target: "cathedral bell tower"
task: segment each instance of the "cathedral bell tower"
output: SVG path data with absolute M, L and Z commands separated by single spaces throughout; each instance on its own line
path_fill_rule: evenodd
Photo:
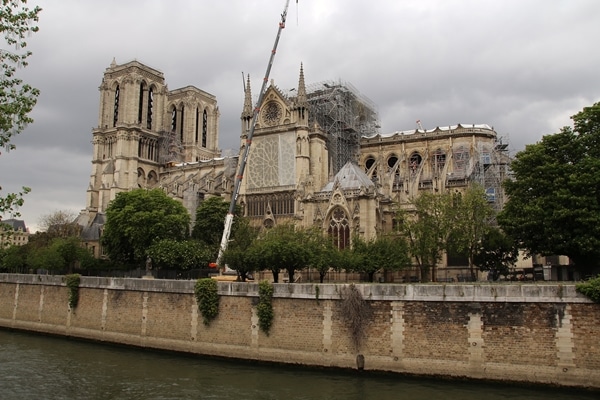
M 114 60 L 106 70 L 100 88 L 100 103 L 98 127 L 93 130 L 93 148 L 92 171 L 87 199 L 88 210 L 103 212 L 117 193 L 138 187 L 152 187 L 158 183 L 159 151 L 159 133 L 163 126 L 164 114 L 158 110 L 163 110 L 166 99 L 166 87 L 162 73 L 135 61 L 118 66 Z

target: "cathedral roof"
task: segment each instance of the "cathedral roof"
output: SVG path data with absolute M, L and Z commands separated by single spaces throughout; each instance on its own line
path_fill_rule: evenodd
M 369 178 L 363 170 L 357 165 L 351 162 L 347 162 L 339 171 L 335 176 L 334 179 L 325 186 L 321 191 L 331 191 L 338 187 L 343 190 L 374 187 L 374 183 Z
M 399 136 L 416 134 L 421 133 L 437 133 L 452 132 L 458 129 L 473 129 L 482 130 L 493 131 L 492 127 L 486 124 L 462 124 L 458 124 L 445 127 L 439 127 L 439 126 L 434 129 L 425 130 L 421 129 L 417 129 L 401 131 L 397 131 L 389 133 L 377 133 L 370 135 L 363 135 L 364 138 L 368 139 L 377 138 L 375 137 L 387 138 L 392 137 L 397 135 Z

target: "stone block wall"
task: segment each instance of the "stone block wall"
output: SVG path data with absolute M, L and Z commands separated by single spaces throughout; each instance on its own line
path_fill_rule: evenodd
M 354 345 L 351 330 L 341 313 L 341 285 L 275 284 L 273 303 L 274 319 L 269 335 L 259 330 L 257 313 L 258 283 L 219 282 L 220 303 L 218 317 L 208 325 L 204 325 L 193 294 L 194 281 L 181 281 L 111 278 L 81 278 L 79 305 L 71 310 L 68 305 L 68 291 L 61 277 L 0 274 L 0 327 L 19 329 L 190 353 L 327 367 L 357 368 L 357 356 L 364 356 L 364 369 L 414 374 L 539 383 L 579 387 L 600 388 L 600 347 L 596 344 L 600 333 L 600 307 L 576 292 L 574 285 L 530 284 L 372 284 L 356 285 L 372 313 L 365 327 L 365 339 L 357 350 Z

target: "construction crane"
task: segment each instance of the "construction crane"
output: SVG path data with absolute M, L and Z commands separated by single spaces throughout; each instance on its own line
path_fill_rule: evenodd
M 417 126 L 417 129 L 423 131 L 424 131 L 423 127 L 421 123 L 421 121 L 419 118 L 416 122 Z
M 217 265 L 221 264 L 222 257 L 224 252 L 227 248 L 231 231 L 235 209 L 248 156 L 251 145 L 254 132 L 260 109 L 266 90 L 268 80 L 282 31 L 285 27 L 287 12 L 289 4 L 289 0 L 287 0 L 282 14 L 273 48 L 270 56 L 265 75 L 256 105 L 253 112 L 253 118 L 246 141 L 246 145 L 241 160 L 235 180 L 232 196 L 228 213 L 225 218 L 223 233 L 217 260 Z

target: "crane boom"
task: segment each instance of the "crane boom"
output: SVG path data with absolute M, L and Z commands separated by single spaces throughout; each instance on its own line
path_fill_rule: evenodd
M 253 112 L 253 118 L 247 138 L 245 147 L 235 180 L 232 196 L 228 213 L 225 218 L 223 233 L 217 260 L 217 264 L 220 265 L 223 253 L 227 248 L 231 231 L 235 208 L 249 152 L 251 145 L 254 132 L 260 109 L 265 93 L 268 80 L 282 31 L 285 27 L 287 12 L 289 4 L 289 0 L 287 0 L 282 14 L 273 48 L 270 56 L 265 75 L 256 105 Z

